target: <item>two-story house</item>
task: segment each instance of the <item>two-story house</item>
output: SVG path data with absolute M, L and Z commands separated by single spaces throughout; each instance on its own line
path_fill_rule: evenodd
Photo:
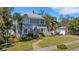
M 46 35 L 49 35 L 48 32 L 47 26 L 45 21 L 43 17 L 40 15 L 32 13 L 31 13 L 27 14 L 27 15 L 23 20 L 23 26 L 22 35 L 25 35 L 29 33 L 30 32 L 32 32 L 35 36 L 38 32 L 42 32 Z
M 18 37 L 22 36 L 20 37 L 24 36 L 28 35 L 27 34 L 31 32 L 32 33 L 35 35 L 36 35 L 40 32 L 42 32 L 46 35 L 51 35 L 50 30 L 49 32 L 47 26 L 46 22 L 42 16 L 34 13 L 27 13 L 25 17 L 23 18 L 22 23 L 22 31 L 20 32 L 18 27 L 19 25 L 17 20 L 13 20 L 13 24 L 16 25 L 13 27 L 16 27 L 12 29 L 16 29 L 15 30 L 15 34 L 14 31 L 13 33 L 14 30 L 10 32 L 12 32 L 12 35 L 14 33 L 14 35 L 16 35 Z M 22 15 L 24 15 L 23 13 Z

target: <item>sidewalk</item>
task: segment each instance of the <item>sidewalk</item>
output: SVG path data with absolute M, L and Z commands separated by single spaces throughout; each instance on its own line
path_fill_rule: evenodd
M 79 47 L 75 48 L 70 51 L 79 51 Z

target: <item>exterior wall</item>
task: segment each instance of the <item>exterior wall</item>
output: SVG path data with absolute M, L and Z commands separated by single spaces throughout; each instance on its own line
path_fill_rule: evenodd
M 26 28 L 27 33 L 32 32 L 35 34 L 38 32 L 44 32 L 42 33 L 47 34 L 48 30 L 47 31 L 47 27 L 44 20 L 42 19 L 35 19 L 25 18 L 23 22 L 24 26 L 23 24 L 23 29 L 22 33 L 23 35 L 26 34 L 25 30 Z M 38 30 L 33 30 L 36 28 Z
M 46 26 L 37 26 L 37 27 L 40 33 L 41 32 L 43 32 L 46 36 L 46 34 L 48 31 Z
M 61 30 L 59 34 L 61 35 L 65 35 L 66 33 L 66 31 L 65 30 Z

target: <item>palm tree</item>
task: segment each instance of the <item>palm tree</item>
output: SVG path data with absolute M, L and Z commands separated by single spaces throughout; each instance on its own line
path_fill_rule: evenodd
M 56 17 L 51 16 L 47 14 L 42 17 L 45 19 L 47 26 L 49 30 L 55 30 L 57 26 L 57 24 Z

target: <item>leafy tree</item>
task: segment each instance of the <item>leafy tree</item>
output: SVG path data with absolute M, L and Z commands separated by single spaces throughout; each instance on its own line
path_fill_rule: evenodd
M 72 30 L 79 31 L 79 17 L 75 18 L 74 20 L 70 20 L 67 25 L 70 30 Z
M 8 38 L 9 30 L 10 29 L 12 24 L 11 23 L 11 18 L 10 20 L 11 16 L 11 13 L 13 9 L 14 8 L 6 7 L 1 7 L 0 9 L 0 13 L 2 20 L 1 18 L 0 26 L 0 30 L 3 34 L 3 37 L 6 43 L 8 42 Z
M 73 20 L 75 18 L 68 15 L 60 15 L 60 20 L 59 18 L 60 22 L 60 26 L 67 26 L 67 23 L 70 21 L 68 20 Z

